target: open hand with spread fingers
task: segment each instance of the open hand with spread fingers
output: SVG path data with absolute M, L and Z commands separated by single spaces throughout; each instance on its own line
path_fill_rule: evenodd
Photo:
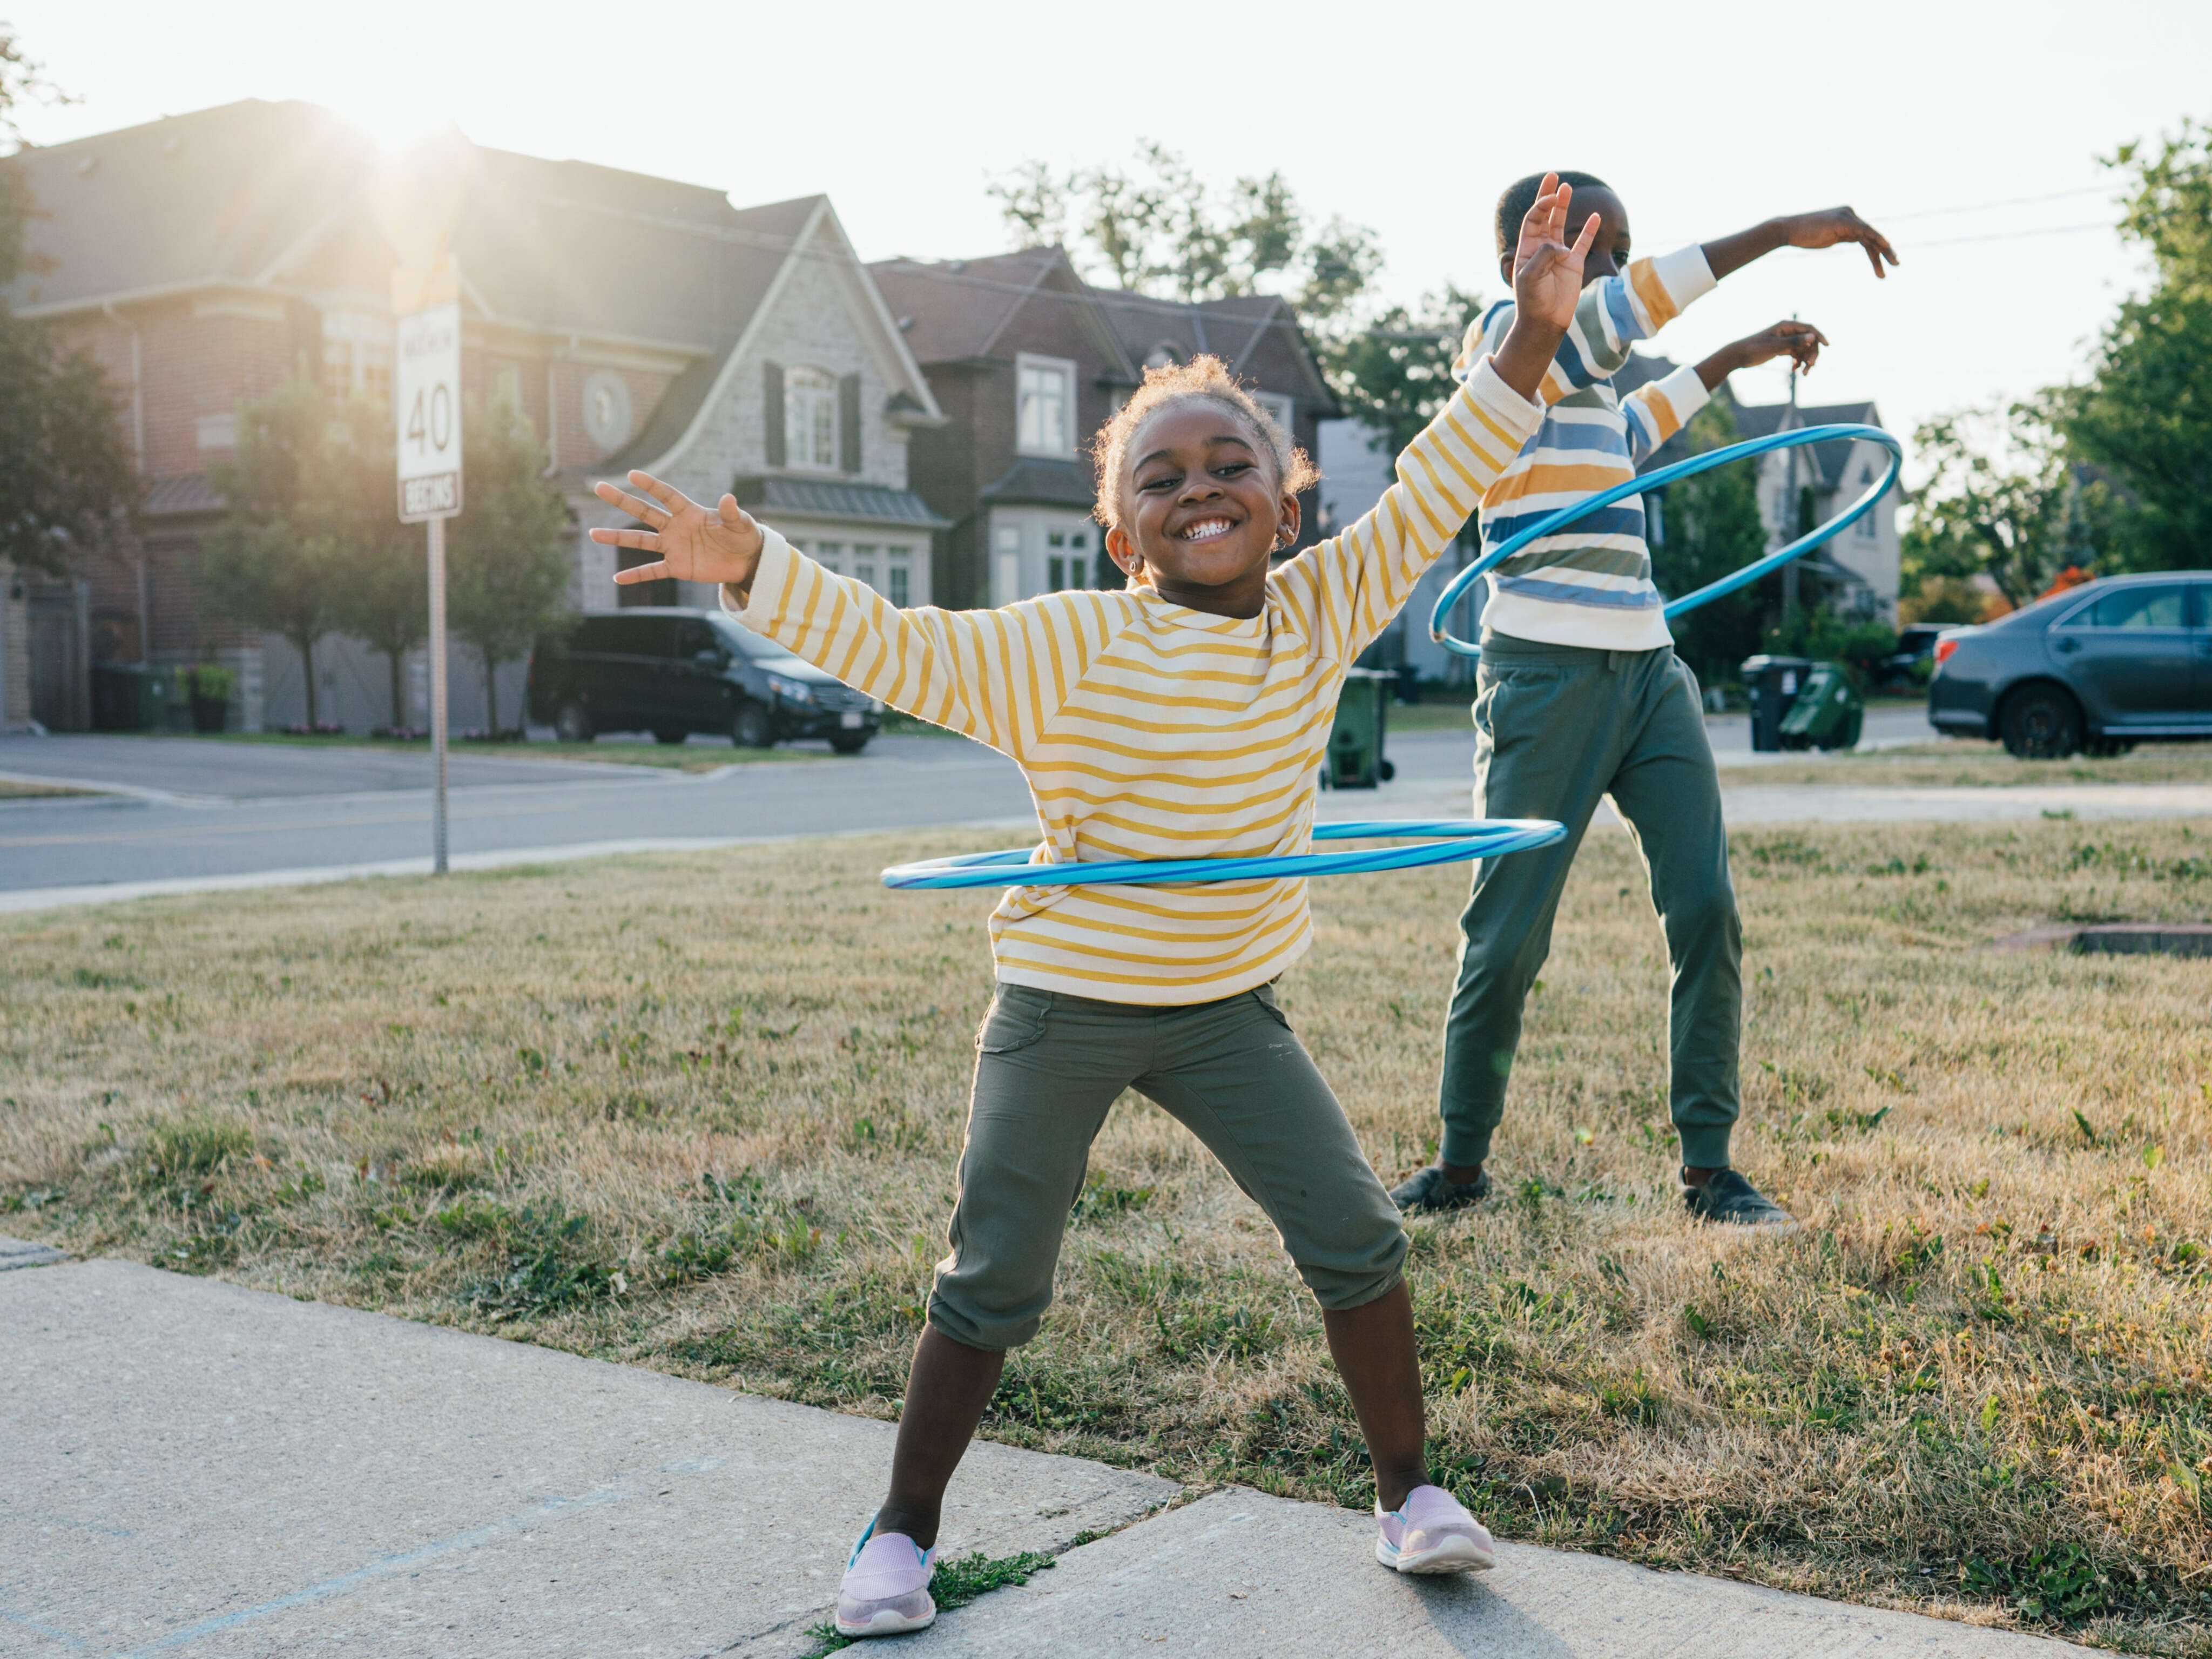
M 1493 366 L 1508 386 L 1524 398 L 1534 398 L 1561 338 L 1573 319 L 1581 295 L 1586 258 L 1601 225 L 1600 215 L 1589 214 L 1571 245 L 1566 240 L 1574 186 L 1559 182 L 1555 173 L 1546 173 L 1534 202 L 1522 220 L 1513 258 L 1514 318 L 1506 337 L 1492 356 Z
M 600 499 L 626 512 L 649 528 L 646 530 L 595 528 L 589 532 L 593 542 L 658 554 L 659 561 L 616 573 L 615 581 L 626 585 L 670 578 L 746 587 L 753 577 L 764 542 L 760 527 L 727 493 L 712 507 L 693 501 L 677 489 L 641 471 L 631 471 L 628 479 L 649 501 L 604 481 L 594 488 Z

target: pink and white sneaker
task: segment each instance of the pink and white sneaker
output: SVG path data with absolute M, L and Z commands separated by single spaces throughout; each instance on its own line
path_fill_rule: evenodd
M 1382 1564 L 1405 1574 L 1440 1574 L 1488 1570 L 1495 1565 L 1494 1540 L 1486 1528 L 1449 1492 L 1431 1484 L 1415 1488 L 1398 1511 L 1385 1512 L 1376 1504 L 1379 1529 L 1376 1556 Z
M 837 1633 L 852 1640 L 921 1631 L 933 1624 L 937 1610 L 928 1589 L 933 1571 L 935 1549 L 923 1550 L 904 1534 L 875 1534 L 872 1519 L 854 1548 L 841 1584 L 835 1620 Z

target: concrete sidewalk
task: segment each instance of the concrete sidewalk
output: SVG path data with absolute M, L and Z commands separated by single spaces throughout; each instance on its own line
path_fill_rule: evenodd
M 0 1272 L 0 1654 L 439 1656 L 800 1656 L 814 1648 L 805 1630 L 827 1615 L 850 1540 L 883 1485 L 893 1433 L 890 1426 L 533 1347 L 100 1260 Z M 943 1552 L 1063 1552 L 1059 1565 L 879 1651 L 933 1655 L 1459 1656 L 1607 1659 L 1725 1652 L 1734 1659 L 1887 1654 L 2033 1659 L 2087 1650 L 1526 1547 L 1507 1547 L 1498 1571 L 1477 1580 L 1402 1581 L 1372 1561 L 1370 1523 L 1359 1515 L 1231 1489 L 1170 1510 L 1177 1487 L 1148 1475 L 979 1443 L 952 1486 Z

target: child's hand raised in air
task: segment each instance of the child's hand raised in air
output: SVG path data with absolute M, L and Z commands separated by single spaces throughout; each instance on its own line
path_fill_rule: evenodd
M 659 562 L 617 572 L 614 580 L 623 585 L 670 578 L 745 587 L 754 575 L 764 540 L 757 524 L 726 493 L 714 508 L 692 501 L 679 490 L 639 470 L 628 474 L 629 482 L 653 499 L 648 501 L 603 481 L 594 488 L 599 498 L 652 527 L 649 531 L 593 528 L 590 533 L 593 542 L 659 554 Z
M 1589 215 L 1571 246 L 1565 241 L 1573 186 L 1559 183 L 1555 173 L 1547 173 L 1535 201 L 1523 218 L 1513 260 L 1515 313 L 1511 328 L 1492 359 L 1498 373 L 1517 393 L 1533 399 L 1553 353 L 1574 317 L 1582 290 L 1584 264 L 1601 222 L 1598 214 Z
M 1697 366 L 1708 392 L 1714 391 L 1734 369 L 1753 367 L 1787 355 L 1800 371 L 1809 372 L 1816 362 L 1820 348 L 1828 343 L 1826 336 L 1813 325 L 1788 319 L 1723 348 Z
M 1887 237 L 1861 219 L 1850 207 L 1843 207 L 1788 216 L 1780 222 L 1787 238 L 1787 246 L 1805 249 L 1825 249 L 1848 243 L 1861 245 L 1867 252 L 1876 278 L 1887 278 L 1884 259 L 1893 267 L 1900 262 Z

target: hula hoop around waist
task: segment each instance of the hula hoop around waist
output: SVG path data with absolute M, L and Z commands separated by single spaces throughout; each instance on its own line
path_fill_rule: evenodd
M 880 878 L 886 888 L 935 890 L 984 887 L 1214 882 L 1308 877 L 1405 869 L 1498 856 L 1557 842 L 1566 835 L 1561 823 L 1542 820 L 1428 820 L 1320 823 L 1312 829 L 1313 840 L 1415 838 L 1426 844 L 1411 847 L 1351 849 L 1336 853 L 1153 860 L 1032 863 L 1033 848 L 1022 848 L 916 862 L 884 869 Z
M 1887 492 L 1901 471 L 1902 447 L 1890 433 L 1869 424 L 1843 423 L 1796 429 L 1727 446 L 1635 477 L 1559 509 L 1518 532 L 1456 574 L 1440 595 L 1431 615 L 1431 637 L 1449 651 L 1471 659 L 1480 656 L 1480 647 L 1449 634 L 1446 614 L 1472 584 L 1534 541 L 1631 495 L 1647 493 L 1665 484 L 1777 449 L 1842 439 L 1865 439 L 1884 447 L 1891 456 L 1886 473 L 1842 513 L 1796 540 L 1735 572 L 1665 605 L 1662 615 L 1669 620 L 1751 583 L 1828 540 L 1868 513 Z

